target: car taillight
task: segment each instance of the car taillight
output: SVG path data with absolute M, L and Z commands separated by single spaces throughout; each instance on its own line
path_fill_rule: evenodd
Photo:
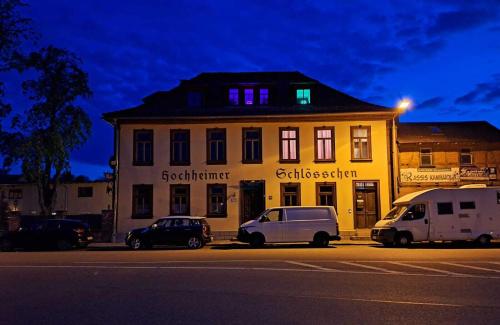
M 83 228 L 78 228 L 74 229 L 75 232 L 79 234 L 83 234 L 85 231 L 85 229 Z
M 203 234 L 206 236 L 210 235 L 209 234 L 209 229 L 207 225 L 203 224 L 202 229 Z

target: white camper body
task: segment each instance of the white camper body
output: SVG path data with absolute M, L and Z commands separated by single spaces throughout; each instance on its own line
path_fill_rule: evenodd
M 482 244 L 488 244 L 491 240 L 500 238 L 500 187 L 465 186 L 460 188 L 438 188 L 425 190 L 405 195 L 395 201 L 395 206 L 384 219 L 377 222 L 371 233 L 371 239 L 389 245 L 395 243 L 402 246 L 408 245 L 412 242 L 431 241 L 451 241 L 476 240 Z

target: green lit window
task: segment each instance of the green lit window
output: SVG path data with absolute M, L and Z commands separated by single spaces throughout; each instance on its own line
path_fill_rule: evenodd
M 297 89 L 296 93 L 297 99 L 297 104 L 305 105 L 310 104 L 311 100 L 310 95 L 310 89 Z

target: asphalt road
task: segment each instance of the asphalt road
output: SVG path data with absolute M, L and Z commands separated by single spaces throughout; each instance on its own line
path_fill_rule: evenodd
M 135 251 L 103 247 L 71 252 L 16 252 L 0 253 L 0 324 L 144 324 L 331 324 L 335 323 L 356 324 L 385 324 L 389 323 L 424 324 L 452 323 L 498 324 L 500 319 L 500 246 L 482 249 L 467 246 L 421 245 L 408 249 L 386 248 L 376 245 L 337 245 L 322 249 L 311 248 L 306 245 L 279 245 L 258 249 L 250 249 L 244 245 L 231 244 L 208 247 L 195 251 L 176 248 Z

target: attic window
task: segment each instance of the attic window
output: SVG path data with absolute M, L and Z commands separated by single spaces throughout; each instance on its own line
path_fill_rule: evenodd
M 244 89 L 245 105 L 253 105 L 254 97 L 253 93 L 253 89 Z
M 432 127 L 431 128 L 431 133 L 434 134 L 441 134 L 443 133 L 441 129 L 439 127 L 435 126 L 434 126 Z
M 236 88 L 230 88 L 229 91 L 229 101 L 230 105 L 238 105 L 239 103 L 239 90 Z
M 310 104 L 310 89 L 297 89 L 296 94 L 297 105 L 298 104 L 302 105 L 306 105 Z
M 201 107 L 202 105 L 202 96 L 201 92 L 188 92 L 188 96 L 187 101 L 188 107 Z
M 263 88 L 261 89 L 260 90 L 260 105 L 268 105 L 269 101 L 269 90 L 267 88 Z

